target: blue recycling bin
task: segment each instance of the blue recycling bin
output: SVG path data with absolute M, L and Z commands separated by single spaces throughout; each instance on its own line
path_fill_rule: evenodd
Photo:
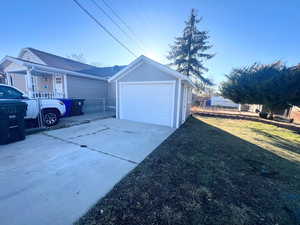
M 63 117 L 70 117 L 71 115 L 72 101 L 74 100 L 70 99 L 57 99 L 63 102 L 65 104 L 66 112 Z

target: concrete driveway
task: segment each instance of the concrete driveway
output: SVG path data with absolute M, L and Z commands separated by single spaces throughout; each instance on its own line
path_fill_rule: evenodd
M 167 127 L 113 119 L 97 120 L 90 123 L 28 136 L 26 140 L 14 143 L 0 147 L 0 215 L 1 225 L 54 225 L 65 225 L 72 224 L 102 197 L 119 181 L 175 130 Z

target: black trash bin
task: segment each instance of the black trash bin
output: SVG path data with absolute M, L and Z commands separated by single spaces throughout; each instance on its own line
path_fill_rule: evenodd
M 86 100 L 82 99 L 72 99 L 70 114 L 70 116 L 81 115 L 83 114 L 83 109 L 84 101 Z
M 15 100 L 0 100 L 0 144 L 6 144 L 10 142 L 21 140 L 25 139 L 25 125 L 24 118 L 26 114 L 27 106 L 27 104 L 23 102 Z

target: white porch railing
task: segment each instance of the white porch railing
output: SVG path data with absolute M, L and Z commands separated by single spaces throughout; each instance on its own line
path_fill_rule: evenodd
M 35 98 L 42 98 L 46 99 L 59 98 L 63 98 L 65 97 L 63 93 L 51 92 L 32 92 L 30 97 Z

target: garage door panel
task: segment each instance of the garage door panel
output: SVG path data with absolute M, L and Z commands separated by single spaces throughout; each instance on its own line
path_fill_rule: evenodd
M 122 83 L 120 86 L 120 118 L 130 120 L 141 122 L 172 126 L 172 121 L 174 106 L 174 83 L 138 84 L 134 84 Z

